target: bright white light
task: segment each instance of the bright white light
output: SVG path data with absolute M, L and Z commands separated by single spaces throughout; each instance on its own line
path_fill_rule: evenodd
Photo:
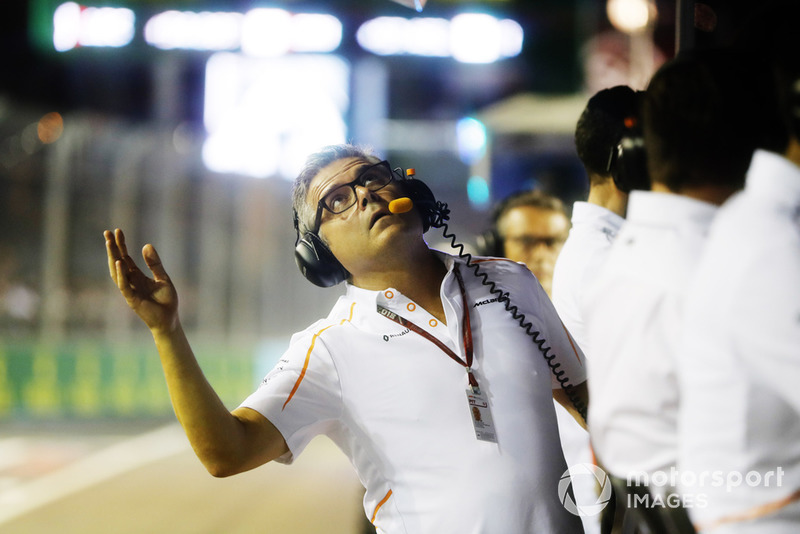
M 54 46 L 57 51 L 66 51 L 79 46 L 123 47 L 133 40 L 135 28 L 135 17 L 132 10 L 124 8 L 98 7 L 82 7 L 75 3 L 70 2 L 61 5 L 54 11 Z
M 500 27 L 497 20 L 489 15 L 474 13 L 457 15 L 452 19 L 450 36 L 452 55 L 456 60 L 467 63 L 490 63 L 500 59 L 500 44 L 501 40 Z
M 466 117 L 459 120 L 456 126 L 456 134 L 459 154 L 462 161 L 468 164 L 472 164 L 479 160 L 485 154 L 487 135 L 485 126 L 479 121 L 473 118 Z
M 407 31 L 407 35 L 403 41 L 406 53 L 423 56 L 446 57 L 450 55 L 450 43 L 448 37 L 450 23 L 448 20 L 439 18 L 420 18 L 411 20 Z
M 335 16 L 323 14 L 297 14 L 292 17 L 292 50 L 296 52 L 331 52 L 337 49 L 341 43 L 342 35 L 342 24 Z
M 241 47 L 243 52 L 249 55 L 265 57 L 271 57 L 283 55 L 290 50 L 292 39 L 291 14 L 285 10 L 266 8 L 257 8 L 246 13 L 242 30 L 242 40 Z
M 135 16 L 132 10 L 125 8 L 97 7 L 86 7 L 81 14 L 81 34 L 79 42 L 82 46 L 98 46 L 119 47 L 127 45 L 133 40 L 135 29 Z
M 522 51 L 523 33 L 522 26 L 510 19 L 499 20 L 487 14 L 474 13 L 458 15 L 451 20 L 436 18 L 415 18 L 410 20 L 399 17 L 377 17 L 366 22 L 359 27 L 356 34 L 357 41 L 362 48 L 378 55 L 392 55 L 409 54 L 423 56 L 453 57 L 461 62 L 486 63 L 517 55 Z
M 54 27 L 53 41 L 55 50 L 60 52 L 69 50 L 77 46 L 80 33 L 80 28 L 81 8 L 77 3 L 69 2 L 60 5 L 55 10 L 53 19 Z
M 208 135 L 203 151 L 203 159 L 207 167 L 213 171 L 235 173 L 258 177 L 281 176 L 290 180 L 296 176 L 308 155 L 325 145 L 346 142 L 345 116 L 348 106 L 349 66 L 337 56 L 289 56 L 277 58 L 256 58 L 220 52 L 210 58 L 206 67 L 205 124 Z
M 655 17 L 655 6 L 648 0 L 608 0 L 606 9 L 610 22 L 619 30 L 626 33 L 636 33 L 644 30 Z
M 147 21 L 144 30 L 145 41 L 155 47 L 165 49 L 230 50 L 238 48 L 241 40 L 241 27 L 243 15 L 239 13 L 217 12 L 203 12 L 199 13 L 189 12 L 167 11 L 156 15 Z
M 240 49 L 249 55 L 264 57 L 275 57 L 291 52 L 314 52 L 323 53 L 335 51 L 342 42 L 342 24 L 335 16 L 324 14 L 293 14 L 281 9 L 256 8 L 245 14 L 232 12 L 192 12 L 168 11 L 153 16 L 145 26 L 144 33 L 145 41 L 151 45 L 163 49 L 189 49 L 223 51 Z
M 500 47 L 502 56 L 507 57 L 513 57 L 518 55 L 522 52 L 522 48 L 524 39 L 524 32 L 522 26 L 514 20 L 508 19 L 504 19 L 499 21 L 501 40 Z
M 405 53 L 406 47 L 404 42 L 404 38 L 407 32 L 406 28 L 409 24 L 409 20 L 399 17 L 377 17 L 366 22 L 360 26 L 356 33 L 356 39 L 361 47 L 374 53 L 380 55 L 392 55 Z

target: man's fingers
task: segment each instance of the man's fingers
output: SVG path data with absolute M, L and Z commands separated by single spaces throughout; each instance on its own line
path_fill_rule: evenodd
M 114 277 L 118 288 L 122 294 L 126 299 L 130 299 L 133 295 L 133 290 L 128 279 L 128 269 L 126 264 L 121 260 L 117 260 L 114 265 L 116 275 Z
M 124 233 L 121 229 L 117 228 L 114 233 L 116 244 L 119 250 L 122 257 L 129 255 L 128 254 Z
M 104 235 L 108 261 L 109 273 L 113 281 L 116 283 L 117 279 L 116 260 L 119 259 L 119 252 L 116 246 L 113 233 L 108 230 L 104 231 Z
M 169 278 L 157 252 L 151 244 L 146 244 L 141 251 L 146 264 L 153 274 L 155 280 L 160 281 L 168 280 Z
M 115 229 L 115 235 L 116 243 L 119 250 L 121 259 L 126 262 L 127 266 L 130 271 L 134 271 L 139 270 L 135 262 L 128 252 L 124 234 L 121 229 Z

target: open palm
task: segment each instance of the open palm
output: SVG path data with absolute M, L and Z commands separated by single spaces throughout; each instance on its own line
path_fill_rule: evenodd
M 104 234 L 108 258 L 110 276 L 130 306 L 151 330 L 170 330 L 178 324 L 178 297 L 173 284 L 166 272 L 154 247 L 148 244 L 143 248 L 142 253 L 146 265 L 152 273 L 152 279 L 142 272 L 128 253 L 122 230 L 117 229 L 113 232 L 106 230 Z

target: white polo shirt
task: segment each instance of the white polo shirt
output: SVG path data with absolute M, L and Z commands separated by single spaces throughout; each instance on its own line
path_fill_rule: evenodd
M 586 355 L 591 359 L 591 349 L 585 330 L 584 312 L 586 296 L 594 282 L 624 219 L 615 213 L 601 206 L 581 201 L 573 203 L 570 233 L 558 257 L 553 275 L 552 298 L 556 310 L 570 333 Z M 588 432 L 578 424 L 564 408 L 558 405 L 556 411 L 564 456 L 569 466 L 594 463 Z M 597 500 L 596 482 L 590 477 L 582 477 L 573 481 L 575 496 L 580 504 L 591 505 Z M 583 516 L 582 519 L 586 533 L 600 533 L 600 514 L 592 516 Z
M 585 354 L 591 355 L 590 342 L 585 331 L 585 306 L 586 296 L 593 285 L 608 254 L 612 243 L 626 219 L 603 207 L 578 200 L 573 206 L 571 230 L 557 260 L 553 277 L 553 302 L 562 320 Z
M 800 233 L 800 168 L 785 159 L 767 151 L 755 152 L 744 191 L 733 197 L 722 207 L 712 227 L 707 248 L 687 297 L 685 333 L 680 356 L 681 416 L 681 440 L 680 471 L 689 473 L 720 472 L 726 483 L 721 485 L 687 479 L 683 491 L 704 495 L 708 505 L 688 510 L 694 522 L 701 526 L 720 524 L 720 528 L 708 532 L 800 533 L 800 429 Z M 742 482 L 732 487 L 727 482 L 742 476 Z
M 559 480 L 566 468 L 559 442 L 551 390 L 559 386 L 535 344 L 489 290 L 460 259 L 439 253 L 449 269 L 440 290 L 447 320 L 446 326 L 394 289 L 371 291 L 349 286 L 328 317 L 294 336 L 286 353 L 256 391 L 241 404 L 261 412 L 281 431 L 291 452 L 278 460 L 289 464 L 316 434 L 327 434 L 350 459 L 366 489 L 363 508 L 380 532 L 417 534 L 449 532 L 491 534 L 557 532 L 581 532 L 580 520 L 566 510 L 559 500 Z M 524 265 L 505 260 L 476 259 L 481 267 L 542 335 L 571 381 L 577 385 L 585 380 L 583 357 L 563 327 L 547 295 Z M 473 371 L 482 390 L 487 394 L 498 443 L 477 440 L 466 394 L 468 380 L 466 371 L 429 340 L 377 313 L 376 306 L 381 305 L 424 329 L 464 359 L 462 331 L 463 303 L 452 265 L 458 261 L 465 284 L 474 344 Z
M 635 191 L 630 194 L 626 221 L 614 242 L 607 260 L 589 297 L 587 318 L 592 352 L 588 363 L 590 396 L 589 427 L 594 450 L 600 464 L 613 474 L 622 478 L 664 470 L 668 473 L 677 459 L 677 432 L 676 425 L 678 396 L 675 372 L 675 354 L 679 347 L 683 295 L 705 241 L 706 233 L 716 209 L 713 205 L 675 194 Z

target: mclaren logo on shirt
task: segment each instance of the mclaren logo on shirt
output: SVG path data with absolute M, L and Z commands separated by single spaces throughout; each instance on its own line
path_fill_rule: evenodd
M 487 299 L 476 302 L 473 306 L 473 308 L 495 302 L 499 300 L 496 296 L 496 298 Z
M 387 334 L 383 335 L 383 337 L 384 341 L 388 342 L 392 338 L 400 337 L 405 335 L 409 333 L 411 331 L 407 328 L 402 331 L 398 333 L 392 334 Z

